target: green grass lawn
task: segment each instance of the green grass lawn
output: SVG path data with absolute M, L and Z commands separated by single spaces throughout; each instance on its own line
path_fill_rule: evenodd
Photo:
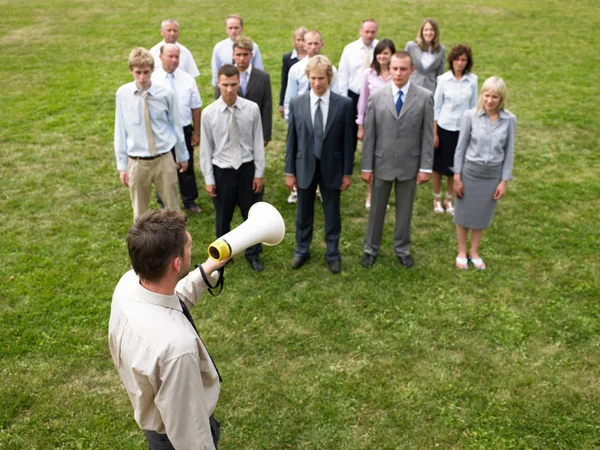
M 112 143 L 115 90 L 130 79 L 126 57 L 133 46 L 150 47 L 160 40 L 159 23 L 166 17 L 180 20 L 182 41 L 194 54 L 202 75 L 197 79 L 205 104 L 211 102 L 210 59 L 213 44 L 224 37 L 223 18 L 234 11 L 244 16 L 246 34 L 258 41 L 278 99 L 281 55 L 291 49 L 291 32 L 299 24 L 322 31 L 326 43 L 324 51 L 337 65 L 344 45 L 357 38 L 360 21 L 371 16 L 380 23 L 379 38 L 389 37 L 402 49 L 428 15 L 437 19 L 447 48 L 461 42 L 472 46 L 479 83 L 491 75 L 502 75 L 509 88 L 508 108 L 518 116 L 515 175 L 480 248 L 489 270 L 461 272 L 454 269 L 455 237 L 452 219 L 432 213 L 431 183 L 418 189 L 413 220 L 413 254 L 418 265 L 410 271 L 400 267 L 392 251 L 392 219 L 388 216 L 381 253 L 371 271 L 359 266 L 367 215 L 357 157 L 353 187 L 343 195 L 342 275 L 332 277 L 323 261 L 322 212 L 317 213 L 313 258 L 300 271 L 292 271 L 295 207 L 287 205 L 283 174 L 285 123 L 276 116 L 273 142 L 267 147 L 266 200 L 279 208 L 288 226 L 284 243 L 264 251 L 265 272 L 255 275 L 241 257 L 228 269 L 225 290 L 219 298 L 204 297 L 192 312 L 225 380 L 216 414 L 222 425 L 222 449 L 491 449 L 502 448 L 589 449 L 600 447 L 600 272 L 598 219 L 600 188 L 598 89 L 600 5 L 596 0 L 577 1 L 426 2 L 292 1 L 176 2 L 4 0 L 2 5 L 0 88 L 0 449 L 143 449 L 146 443 L 133 418 L 133 411 L 110 358 L 106 338 L 112 290 L 129 265 L 124 240 L 132 215 L 128 191 L 119 184 Z M 196 261 L 201 262 L 214 235 L 214 212 L 207 196 L 200 196 L 201 216 L 189 218 Z

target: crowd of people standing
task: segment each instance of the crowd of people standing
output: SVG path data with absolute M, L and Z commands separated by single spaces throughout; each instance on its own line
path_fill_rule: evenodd
M 123 276 L 113 295 L 109 333 L 110 351 L 135 411 L 135 419 L 146 435 L 150 449 L 217 448 L 221 428 L 213 415 L 219 394 L 221 377 L 196 328 L 188 308 L 219 279 L 223 262 L 207 261 L 190 272 L 192 238 L 187 229 L 187 217 L 180 210 L 179 196 L 189 214 L 201 214 L 193 159 L 194 147 L 200 146 L 198 166 L 204 178 L 206 192 L 214 204 L 217 238 L 228 232 L 236 205 L 246 220 L 250 206 L 264 197 L 265 148 L 271 142 L 273 113 L 271 79 L 264 67 L 258 44 L 243 34 L 243 19 L 236 14 L 225 18 L 227 38 L 215 44 L 210 67 L 216 100 L 204 108 L 196 82 L 199 72 L 191 52 L 179 42 L 179 24 L 174 20 L 163 20 L 160 30 L 163 40 L 149 50 L 139 47 L 131 51 L 128 62 L 133 81 L 117 89 L 114 146 L 120 182 L 129 189 L 135 222 L 126 238 L 133 269 Z M 283 56 L 279 113 L 287 124 L 284 184 L 291 190 L 288 203 L 297 203 L 296 246 L 290 267 L 298 270 L 310 259 L 316 198 L 320 197 L 325 221 L 326 264 L 334 275 L 342 271 L 339 243 L 342 230 L 340 197 L 351 185 L 357 142 L 362 140 L 361 179 L 368 186 L 365 207 L 369 210 L 361 266 L 371 268 L 379 252 L 389 197 L 395 189 L 395 225 L 392 247 L 400 264 L 408 269 L 415 264 L 411 252 L 411 220 L 416 187 L 433 179 L 433 212 L 454 216 L 458 245 L 455 266 L 462 270 L 487 268 L 478 251 L 484 231 L 493 219 L 497 201 L 505 195 L 507 183 L 512 179 L 516 117 L 505 108 L 507 88 L 501 77 L 488 77 L 479 91 L 471 47 L 459 43 L 446 54 L 437 22 L 427 18 L 401 52 L 390 39 L 377 40 L 378 24 L 370 18 L 361 22 L 358 39 L 345 46 L 337 69 L 323 53 L 324 39 L 319 31 L 298 27 L 293 34 L 293 51 Z M 263 271 L 260 243 L 245 250 L 245 256 L 254 271 Z M 164 210 L 148 211 L 153 184 Z M 445 176 L 447 189 L 443 202 L 440 189 Z

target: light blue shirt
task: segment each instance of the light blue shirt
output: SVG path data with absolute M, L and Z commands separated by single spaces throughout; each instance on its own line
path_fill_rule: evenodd
M 141 93 L 136 86 L 134 81 L 120 87 L 116 94 L 116 106 L 114 144 L 118 171 L 127 171 L 128 156 L 141 157 L 150 157 L 144 119 L 144 101 Z M 182 128 L 176 98 L 172 90 L 153 82 L 148 90 L 148 103 L 150 118 L 155 145 L 158 155 L 168 152 L 175 148 L 177 162 L 185 162 L 190 158 L 186 147 Z
M 218 72 L 221 67 L 226 64 L 234 64 L 233 59 L 233 47 L 234 41 L 228 38 L 219 42 L 214 46 L 211 61 L 212 85 L 216 86 L 218 79 Z M 261 70 L 264 70 L 264 66 L 258 45 L 254 41 L 252 53 L 253 55 L 251 62 L 252 66 Z
M 514 145 L 516 133 L 516 116 L 505 110 L 500 110 L 498 119 L 492 124 L 484 110 L 478 112 L 474 109 L 465 112 L 462 122 L 455 154 L 453 173 L 461 173 L 465 160 L 479 164 L 491 166 L 502 165 L 502 180 L 508 181 L 513 178 L 512 173 L 514 154 Z
M 457 80 L 451 70 L 437 77 L 437 84 L 434 96 L 434 120 L 437 121 L 438 126 L 448 131 L 458 131 L 465 111 L 476 107 L 478 96 L 478 80 L 476 75 L 472 73 L 467 73 L 459 80 Z

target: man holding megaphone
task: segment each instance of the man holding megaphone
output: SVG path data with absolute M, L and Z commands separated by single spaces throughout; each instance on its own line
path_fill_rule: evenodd
M 216 217 L 216 234 L 218 238 L 229 232 L 235 206 L 239 206 L 243 219 L 247 221 L 249 208 L 256 202 L 258 193 L 262 190 L 265 163 L 263 133 L 260 113 L 258 104 L 238 96 L 240 82 L 238 69 L 229 63 L 219 69 L 217 82 L 221 96 L 204 110 L 201 126 L 200 167 L 205 179 L 207 193 L 213 199 Z M 263 271 L 263 265 L 259 258 L 262 247 L 260 243 L 249 247 L 245 251 L 245 255 L 254 271 Z

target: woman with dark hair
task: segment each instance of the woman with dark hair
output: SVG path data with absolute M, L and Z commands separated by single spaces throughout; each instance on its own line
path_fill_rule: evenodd
M 443 213 L 454 214 L 453 202 L 453 173 L 450 168 L 454 163 L 454 156 L 462 118 L 466 110 L 475 108 L 477 101 L 477 76 L 471 72 L 473 64 L 472 52 L 470 47 L 459 44 L 452 49 L 448 56 L 449 71 L 438 77 L 434 98 L 434 156 L 433 171 L 434 213 Z M 441 194 L 442 175 L 447 177 L 447 188 L 444 205 L 442 207 Z
M 454 220 L 457 230 L 458 252 L 456 259 L 456 267 L 462 270 L 467 270 L 469 260 L 478 271 L 487 267 L 479 255 L 478 250 L 485 229 L 490 225 L 494 215 L 497 201 L 505 195 L 507 182 L 513 178 L 512 173 L 514 154 L 514 145 L 516 133 L 516 116 L 504 108 L 507 94 L 506 85 L 501 78 L 493 76 L 486 80 L 482 86 L 476 109 L 467 110 L 463 117 L 454 159 L 454 185 L 457 197 Z M 467 239 L 471 230 L 471 247 L 467 258 Z
M 445 51 L 445 46 L 440 43 L 440 37 L 439 26 L 435 20 L 428 18 L 423 23 L 420 28 L 415 41 L 411 41 L 407 42 L 405 49 L 411 56 L 413 60 L 414 71 L 411 76 L 410 81 L 433 92 L 435 89 L 437 76 L 442 75 L 444 69 Z
M 389 39 L 383 39 L 379 41 L 374 50 L 373 62 L 370 69 L 367 69 L 357 106 L 357 119 L 358 129 L 357 138 L 362 142 L 364 135 L 364 118 L 369 97 L 371 93 L 386 85 L 391 81 L 391 77 L 389 68 L 391 57 L 396 51 L 394 43 Z M 371 201 L 371 185 L 367 185 L 368 191 L 365 206 L 369 210 Z

